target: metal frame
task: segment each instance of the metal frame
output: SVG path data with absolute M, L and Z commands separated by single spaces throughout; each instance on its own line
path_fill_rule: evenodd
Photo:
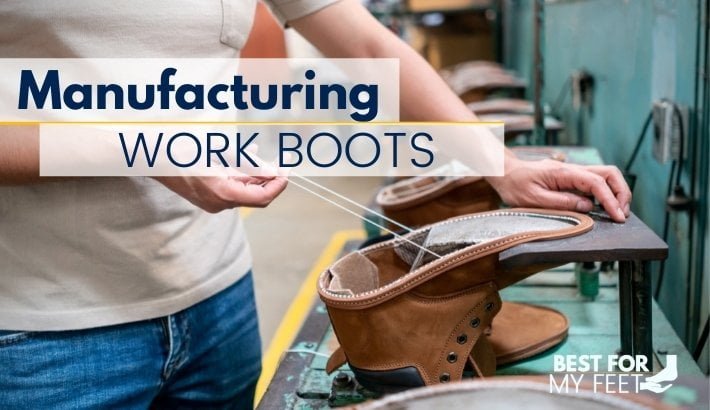
M 619 261 L 619 294 L 620 334 L 621 344 L 620 355 L 641 355 L 646 356 L 649 370 L 653 371 L 652 312 L 652 292 L 650 261 Z

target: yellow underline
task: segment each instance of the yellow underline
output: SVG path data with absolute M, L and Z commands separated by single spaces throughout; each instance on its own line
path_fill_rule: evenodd
M 309 273 L 288 309 L 271 341 L 262 361 L 262 373 L 257 385 L 255 399 L 255 403 L 258 404 L 266 391 L 274 375 L 283 352 L 291 346 L 296 335 L 309 313 L 315 298 L 317 278 L 330 265 L 335 261 L 348 240 L 364 239 L 364 233 L 360 230 L 344 230 L 334 233 L 326 247 Z
M 244 207 L 240 207 L 239 210 L 240 218 L 241 216 L 242 220 L 246 219 L 252 214 L 255 209 L 255 208 Z
M 274 126 L 289 125 L 325 125 L 348 126 L 373 125 L 397 125 L 401 126 L 412 125 L 504 125 L 502 121 L 416 121 L 396 122 L 387 121 L 379 122 L 377 121 L 367 122 L 278 122 L 220 121 L 50 121 L 46 122 L 34 121 L 0 121 L 0 125 L 13 125 L 20 126 L 43 125 L 89 125 L 112 124 L 151 124 L 170 125 L 193 124 L 198 125 L 207 124 L 212 125 L 216 124 L 227 125 L 270 125 Z

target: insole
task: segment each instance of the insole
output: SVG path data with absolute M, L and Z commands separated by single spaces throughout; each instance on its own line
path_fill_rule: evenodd
M 511 235 L 528 232 L 556 231 L 579 223 L 574 218 L 560 217 L 530 213 L 513 213 L 501 211 L 501 213 L 476 216 L 437 224 L 422 232 L 418 232 L 409 239 L 422 246 L 418 247 L 406 242 L 397 246 L 396 253 L 411 266 L 410 270 L 414 270 L 432 261 L 436 258 L 469 246 L 491 241 Z

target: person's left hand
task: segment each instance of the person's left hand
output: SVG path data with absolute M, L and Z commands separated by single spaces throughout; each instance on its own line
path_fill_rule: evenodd
M 613 166 L 584 166 L 559 162 L 554 160 L 524 161 L 511 156 L 506 159 L 506 171 L 504 177 L 487 177 L 488 181 L 497 191 L 505 203 L 512 206 L 525 206 L 568 210 L 586 213 L 593 209 L 593 202 L 585 195 L 593 195 L 615 222 L 624 222 L 630 212 L 631 192 L 619 169 Z

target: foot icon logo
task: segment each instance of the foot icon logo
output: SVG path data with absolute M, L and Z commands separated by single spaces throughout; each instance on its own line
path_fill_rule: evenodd
M 655 393 L 662 393 L 672 386 L 672 382 L 663 386 L 662 383 L 675 381 L 678 377 L 677 368 L 677 355 L 666 355 L 666 367 L 661 371 L 655 375 L 648 377 L 642 382 L 640 384 L 639 389 L 651 391 Z

